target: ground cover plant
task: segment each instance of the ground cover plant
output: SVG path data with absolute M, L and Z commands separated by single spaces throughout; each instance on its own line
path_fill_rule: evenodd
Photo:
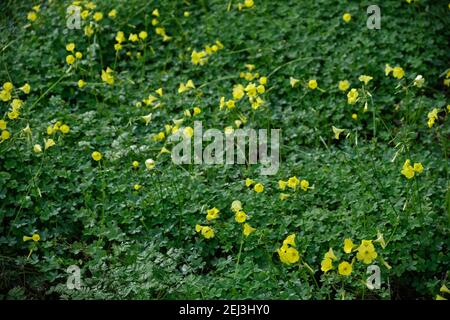
M 353 1 L 278 1 L 260 0 L 118 1 L 6 1 L 2 2 L 0 30 L 0 298 L 7 299 L 448 299 L 450 195 L 449 180 L 450 4 L 446 1 L 417 0 Z M 195 140 L 195 121 L 229 135 L 242 128 L 280 129 L 280 163 L 276 174 L 261 175 L 262 164 L 175 164 L 171 155 L 176 143 L 169 138 L 177 134 Z

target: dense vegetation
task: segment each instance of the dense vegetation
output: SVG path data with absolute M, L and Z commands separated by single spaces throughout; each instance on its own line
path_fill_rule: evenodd
M 0 22 L 0 261 L 0 297 L 7 299 L 398 299 L 448 299 L 450 195 L 449 178 L 450 6 L 447 1 L 415 0 L 380 0 L 381 29 L 367 28 L 369 1 L 296 0 L 102 1 L 3 1 Z M 169 136 L 180 130 L 191 137 L 195 121 L 202 121 L 204 128 L 216 128 L 230 133 L 239 128 L 281 129 L 281 165 L 276 175 L 260 175 L 260 165 L 176 165 L 171 160 Z M 381 288 L 369 290 L 366 285 L 368 265 L 380 266 Z M 81 268 L 81 290 L 67 288 L 68 266 Z M 80 6 L 80 29 L 67 27 L 76 20 L 76 11 L 70 5 Z

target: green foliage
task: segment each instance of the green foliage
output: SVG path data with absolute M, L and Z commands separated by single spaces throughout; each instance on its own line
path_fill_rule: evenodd
M 36 22 L 26 21 L 32 6 L 28 1 L 5 1 L 9 20 L 0 19 L 0 83 L 11 81 L 16 89 L 29 82 L 31 94 L 17 93 L 24 102 L 18 120 L 8 120 L 10 102 L 0 101 L 0 119 L 6 119 L 11 138 L 0 143 L 0 298 L 15 299 L 390 299 L 414 298 L 431 299 L 447 280 L 450 212 L 449 165 L 449 87 L 443 84 L 448 69 L 449 9 L 446 3 L 425 0 L 412 4 L 398 0 L 383 1 L 381 30 L 369 30 L 366 25 L 368 1 L 283 1 L 255 0 L 255 7 L 238 10 L 236 1 L 122 1 L 98 1 L 80 30 L 66 28 L 66 9 L 72 1 L 42 1 Z M 168 153 L 160 154 L 161 148 L 174 146 L 151 138 L 169 124 L 184 117 L 183 125 L 193 126 L 193 120 L 201 120 L 205 128 L 237 127 L 234 121 L 246 118 L 245 128 L 282 128 L 281 167 L 275 176 L 259 176 L 259 166 L 174 165 Z M 387 247 L 376 246 L 382 277 L 382 289 L 370 291 L 365 287 L 367 265 L 355 260 L 350 277 L 338 275 L 338 262 L 351 260 L 356 254 L 343 253 L 344 239 L 351 238 L 357 246 L 364 239 L 374 240 L 382 233 Z M 245 64 L 255 64 L 257 73 L 268 78 L 263 106 L 255 110 L 244 97 L 233 110 L 219 110 L 220 97 L 232 98 L 233 85 L 249 83 L 239 75 L 247 71 Z M 292 266 L 283 265 L 277 253 L 287 235 L 295 233 L 300 262 Z M 239 198 L 255 232 L 245 238 L 229 206 Z M 196 224 L 206 225 L 206 210 L 215 207 L 221 211 L 218 219 L 212 223 L 216 235 L 209 240 L 194 231 Z M 225 47 L 210 56 L 204 66 L 192 64 L 190 55 L 219 40 Z M 310 181 L 309 190 L 279 190 L 278 181 L 294 176 Z M 348 105 L 346 93 L 339 91 L 337 83 L 346 78 L 361 93 L 359 102 Z M 69 290 L 66 286 L 69 265 L 81 267 L 82 290 Z M 406 159 L 424 164 L 424 171 L 408 181 L 400 172 Z M 66 45 L 72 41 L 84 57 L 70 68 L 66 62 Z M 333 271 L 321 272 L 321 260 L 331 246 L 337 255 Z M 84 28 L 96 10 L 104 13 L 91 38 L 85 35 Z M 407 73 L 401 81 L 385 74 L 385 64 L 402 67 Z M 57 145 L 37 154 L 32 146 L 52 137 Z M 257 193 L 244 185 L 247 177 L 264 184 L 264 192 Z M 108 67 L 114 70 L 114 86 L 103 83 L 100 73 Z M 58 121 L 70 126 L 70 133 L 46 133 Z M 127 36 L 147 30 L 148 39 L 132 45 Z M 124 48 L 116 53 L 114 47 L 117 31 L 125 32 Z M 197 88 L 178 95 L 179 82 L 186 83 L 191 78 Z M 436 107 L 440 112 L 432 128 L 427 127 L 427 114 Z M 158 97 L 159 108 L 142 102 L 151 94 Z M 411 84 L 418 74 L 426 79 L 422 89 Z M 183 112 L 199 106 L 201 114 L 185 118 Z M 316 78 L 321 90 L 308 90 L 307 81 Z M 346 129 L 339 140 L 334 139 L 332 126 Z M 156 160 L 156 169 L 148 171 L 144 164 L 149 157 Z M 159 24 L 152 27 L 152 10 L 159 8 Z M 374 77 L 366 86 L 357 79 L 362 74 Z M 164 27 L 170 41 L 157 34 L 156 27 Z M 23 241 L 23 236 L 40 235 L 40 241 Z M 90 155 L 98 150 L 104 157 L 97 163 Z M 141 118 L 151 112 L 153 117 L 148 127 Z M 353 19 L 347 24 L 341 18 L 348 11 Z M 289 83 L 290 77 L 300 80 L 294 89 Z M 113 7 L 117 10 L 117 18 L 107 17 Z M 87 83 L 81 90 L 76 84 L 81 78 Z M 154 91 L 163 87 L 164 95 L 160 97 Z M 279 198 L 282 192 L 290 196 L 284 201 Z M 133 160 L 141 163 L 138 169 L 132 167 Z M 32 134 L 22 131 L 29 124 Z

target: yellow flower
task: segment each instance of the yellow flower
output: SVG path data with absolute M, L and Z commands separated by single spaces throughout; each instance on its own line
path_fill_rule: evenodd
M 11 101 L 11 106 L 13 111 L 19 111 L 23 105 L 23 101 L 19 99 L 13 99 L 12 103 Z
M 300 258 L 298 251 L 294 248 L 283 245 L 278 251 L 279 256 L 282 263 L 289 264 L 293 264 L 297 262 Z
M 408 158 L 405 162 L 401 171 L 401 175 L 402 173 L 407 179 L 411 179 L 413 178 L 415 173 L 414 168 L 415 167 L 411 166 L 410 161 Z
M 377 232 L 377 239 L 373 241 L 379 243 L 383 250 L 384 248 L 385 250 L 386 245 L 383 235 L 383 234 L 378 231 Z
M 354 88 L 350 90 L 347 95 L 348 100 L 348 104 L 355 104 L 357 102 L 359 94 L 358 93 L 357 89 Z
M 196 224 L 195 229 L 195 230 L 198 234 L 199 231 L 200 233 L 201 231 L 203 228 L 204 227 L 198 224 Z
M 392 70 L 393 72 L 393 77 L 397 79 L 402 79 L 404 77 L 405 73 L 403 69 L 399 66 L 397 66 Z
M 66 50 L 70 52 L 74 52 L 75 46 L 75 44 L 74 43 L 70 43 L 66 45 Z
M 191 62 L 195 65 L 203 65 L 207 62 L 206 53 L 207 52 L 203 51 L 198 52 L 194 50 L 191 55 Z
M 112 9 L 108 14 L 109 17 L 111 18 L 115 18 L 117 14 L 117 10 L 116 9 Z
M 435 108 L 430 112 L 429 112 L 427 116 L 428 118 L 428 125 L 430 129 L 434 124 L 435 122 L 438 118 L 438 114 L 439 110 L 436 108 Z
M 40 153 L 42 152 L 42 148 L 40 144 L 35 144 L 33 148 L 33 151 L 36 153 Z
M 294 189 L 300 184 L 300 180 L 295 176 L 294 176 L 290 178 L 289 177 L 287 184 L 287 186 L 293 189 Z
M 75 61 L 75 57 L 72 55 L 68 55 L 66 58 L 66 60 L 67 64 L 72 65 Z
M 201 229 L 201 234 L 207 239 L 213 238 L 214 236 L 214 231 L 211 227 L 205 226 Z
M 348 238 L 344 240 L 344 252 L 348 254 L 349 253 L 351 253 L 354 247 L 355 246 L 350 238 Z
M 156 19 L 152 19 L 151 22 L 152 26 L 155 26 L 159 24 L 159 21 Z
M 339 140 L 340 134 L 344 132 L 345 130 L 346 129 L 341 129 L 337 128 L 334 126 L 332 126 L 333 133 L 334 133 L 336 141 L 337 140 Z
M 83 56 L 81 52 L 76 52 L 75 57 L 78 59 L 82 59 L 82 55 Z
M 200 114 L 201 113 L 201 109 L 198 107 L 194 107 L 193 110 L 193 114 L 194 116 Z
M 189 17 L 190 15 L 191 14 L 187 11 L 185 11 L 183 15 L 185 16 L 183 17 Z
M 141 31 L 139 34 L 139 38 L 143 40 L 144 40 L 146 39 L 148 35 L 146 31 Z
M 257 88 L 253 83 L 249 83 L 245 88 L 245 92 L 246 91 L 248 96 L 251 97 L 255 97 L 257 94 Z
M 127 40 L 130 40 L 132 42 L 137 42 L 139 39 L 137 34 L 130 33 L 132 34 L 129 35 L 129 39 Z
M 160 88 L 155 91 L 159 96 L 163 96 L 163 90 L 164 89 Z
M 219 217 L 218 213 L 219 215 L 219 211 L 215 206 L 214 208 L 207 210 L 207 214 L 206 219 L 209 221 L 217 219 Z
M 154 9 L 152 12 L 152 15 L 158 17 L 160 16 L 159 11 L 158 9 Z
M 388 76 L 393 70 L 393 68 L 388 64 L 386 64 L 385 67 L 385 75 Z
M 87 10 L 83 10 L 81 13 L 81 18 L 84 20 L 86 20 L 89 15 L 89 11 Z
M 332 260 L 333 259 L 328 258 L 324 258 L 321 263 L 321 270 L 325 273 L 333 269 Z
M 421 88 L 423 85 L 425 81 L 425 80 L 422 75 L 417 75 L 413 82 L 413 85 L 419 88 Z
M 413 170 L 417 173 L 422 173 L 424 168 L 423 169 L 423 165 L 420 163 L 414 163 Z
M 339 82 L 338 86 L 339 90 L 344 91 L 344 92 L 348 90 L 350 86 L 350 84 L 348 80 L 342 80 L 344 81 L 339 81 Z
M 1 133 L 0 137 L 2 141 L 6 140 L 10 138 L 10 134 L 9 131 L 5 130 Z
M 132 165 L 136 170 L 139 166 L 139 162 L 137 161 L 133 161 L 132 164 Z
M 86 5 L 86 8 L 90 9 L 91 10 L 92 10 L 96 8 L 96 4 L 95 3 L 91 1 L 92 2 L 88 2 Z
M 352 18 L 351 14 L 347 12 L 348 13 L 344 13 L 343 17 L 342 17 L 345 22 L 348 23 L 351 19 Z
M 142 118 L 145 122 L 146 127 L 151 121 L 152 117 L 152 113 L 147 114 L 149 115 L 142 116 Z
M 445 284 L 441 286 L 440 291 L 442 293 L 446 293 L 450 294 L 450 290 L 447 288 Z
M 32 237 L 27 236 L 23 236 L 23 241 L 25 242 L 31 240 L 35 241 L 36 242 L 40 240 L 40 235 L 36 233 L 31 236 Z
M 238 100 L 240 100 L 245 94 L 245 93 L 243 85 L 239 84 L 233 87 L 233 89 L 232 96 L 233 94 L 233 99 Z
M 30 11 L 29 13 L 28 11 L 27 18 L 28 20 L 32 22 L 33 22 L 37 19 L 37 15 L 36 12 L 32 11 Z
M 30 85 L 28 83 L 24 84 L 22 87 L 18 88 L 26 94 L 29 94 L 31 89 Z
M 296 79 L 292 77 L 290 77 L 290 84 L 293 89 L 296 85 L 297 85 L 300 80 Z
M 0 99 L 5 102 L 11 100 L 11 92 L 6 90 L 1 90 L 0 93 Z
M 70 127 L 68 125 L 64 124 L 60 127 L 60 131 L 64 134 L 65 134 L 69 133 L 70 129 Z
M 295 241 L 296 235 L 294 234 L 290 234 L 292 235 L 287 236 L 285 240 L 284 239 L 283 244 L 285 246 L 289 246 L 287 245 L 294 247 L 296 246 Z
M 371 240 L 362 240 L 362 242 L 360 246 L 359 246 L 357 250 L 358 250 L 356 257 L 359 261 L 363 261 L 366 264 L 370 264 L 377 256 L 377 254 L 374 245 L 373 245 Z
M 437 293 L 435 300 L 447 300 L 447 299 L 438 294 Z
M 142 187 L 143 186 L 139 184 L 135 184 L 133 187 L 135 191 L 139 191 Z
M 329 250 L 326 254 L 325 252 L 324 258 L 327 259 L 327 258 L 333 260 L 337 260 L 337 257 L 336 257 L 332 248 L 329 248 Z
M 10 112 L 7 114 L 9 119 L 12 120 L 14 120 L 18 118 L 20 114 L 18 113 L 20 112 L 15 111 L 11 111 L 13 112 Z
M 352 115 L 352 119 L 355 120 L 357 120 L 358 116 L 356 113 L 353 113 Z
M 105 82 L 109 85 L 113 85 L 114 83 L 114 78 L 112 74 L 113 72 L 113 70 L 108 67 L 106 68 L 108 69 L 102 71 L 101 77 L 104 82 Z
M 87 37 L 91 37 L 94 33 L 94 28 L 90 25 L 89 25 L 84 28 L 84 32 Z
M 307 191 L 307 190 L 309 186 L 309 182 L 306 180 L 301 180 L 300 185 L 301 189 L 305 191 Z
M 53 139 L 44 139 L 45 145 L 44 149 L 46 150 L 55 145 L 55 143 Z
M 93 160 L 98 162 L 99 161 L 102 159 L 102 154 L 100 152 L 96 151 L 94 151 L 91 156 L 92 156 Z
M 250 8 L 254 6 L 254 1 L 252 0 L 245 0 L 244 2 L 244 6 L 248 8 Z
M 154 160 L 152 159 L 148 159 L 145 161 L 145 165 L 148 170 L 152 170 L 155 166 L 156 165 Z
M 194 136 L 194 132 L 193 128 L 188 126 L 189 127 L 185 127 L 183 131 L 183 133 L 186 137 L 191 138 L 192 138 L 193 134 Z
M 5 130 L 7 127 L 7 122 L 5 120 L 1 119 L 0 122 L 0 130 Z
M 345 261 L 342 261 L 338 266 L 338 270 L 339 274 L 345 276 L 349 276 L 351 274 L 352 270 L 352 265 L 349 263 Z
M 94 16 L 93 14 L 93 19 L 98 22 L 99 21 L 103 19 L 103 13 L 101 12 L 95 12 Z
M 287 182 L 282 180 L 280 180 L 279 179 L 278 184 L 280 190 L 285 190 L 287 185 Z
M 232 109 L 235 108 L 235 101 L 233 100 L 228 100 L 226 103 L 226 105 L 228 109 Z
M 118 31 L 116 35 L 115 40 L 119 43 L 121 43 L 125 41 L 125 36 L 124 32 L 120 31 Z
M 289 199 L 289 195 L 284 193 L 281 193 L 279 197 L 280 200 L 283 201 L 287 199 L 288 197 Z
M 86 84 L 84 80 L 80 79 L 77 83 L 77 84 L 80 89 L 84 87 Z
M 255 181 L 249 178 L 246 178 L 245 183 L 246 187 L 249 187 L 255 183 Z
M 251 233 L 253 233 L 256 229 L 252 227 L 247 223 L 246 222 L 243 226 L 243 232 L 244 236 L 248 237 Z
M 247 220 L 247 216 L 245 212 L 243 211 L 239 211 L 235 213 L 235 221 L 239 223 L 243 223 Z
M 231 209 L 233 212 L 237 212 L 242 210 L 242 203 L 238 200 L 234 200 L 231 205 Z
M 265 92 L 265 88 L 264 85 L 260 84 L 261 85 L 257 86 L 257 91 L 259 94 L 263 94 Z
M 359 78 L 359 79 L 362 83 L 363 81 L 366 86 L 373 78 L 373 77 L 365 75 L 361 75 Z
M 14 86 L 13 85 L 11 82 L 5 82 L 3 85 L 3 89 L 9 92 L 12 90 Z
M 30 135 L 32 134 L 32 131 L 28 123 L 27 126 L 23 129 L 22 130 L 25 134 Z
M 309 88 L 313 90 L 315 90 L 318 86 L 317 81 L 314 79 L 310 80 L 309 79 L 308 86 Z
M 267 77 L 263 76 L 261 77 L 260 77 L 259 81 L 261 85 L 266 85 L 267 83 Z
M 260 193 L 264 191 L 264 187 L 261 183 L 257 183 L 254 187 L 254 191 L 258 193 Z

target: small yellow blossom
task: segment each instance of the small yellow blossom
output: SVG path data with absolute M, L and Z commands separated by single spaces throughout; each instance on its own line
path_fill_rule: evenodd
M 346 129 L 341 129 L 334 126 L 332 126 L 332 130 L 335 136 L 334 136 L 336 140 L 339 140 L 340 134 L 344 132 L 345 130 Z
M 255 231 L 256 231 L 256 229 L 252 227 L 247 223 L 246 222 L 243 226 L 243 232 L 244 236 L 248 237 L 249 235 Z
M 348 13 L 344 13 L 343 17 L 342 17 L 344 21 L 344 22 L 348 23 L 351 19 L 352 18 L 351 14 L 347 12 Z
M 344 92 L 348 90 L 350 86 L 350 84 L 348 80 L 342 80 L 341 82 L 340 80 L 338 86 L 339 90 L 344 91 Z
M 260 193 L 264 191 L 264 187 L 261 183 L 257 183 L 254 187 L 254 191 L 258 193 Z
M 96 151 L 94 151 L 91 156 L 92 156 L 92 158 L 93 160 L 98 162 L 99 161 L 102 159 L 102 154 L 100 152 Z
M 345 276 L 349 276 L 351 274 L 352 270 L 352 265 L 349 263 L 345 261 L 342 261 L 338 266 L 338 270 L 339 274 Z
M 247 216 L 245 212 L 243 211 L 239 211 L 235 213 L 235 221 L 239 223 L 243 223 L 247 220 Z
M 311 79 L 310 81 L 309 79 L 308 86 L 309 88 L 313 90 L 315 90 L 318 86 L 318 84 L 316 80 L 315 79 Z
M 209 221 L 217 219 L 219 217 L 219 213 L 220 211 L 215 207 L 211 209 L 209 209 L 207 210 L 207 214 L 206 219 Z

